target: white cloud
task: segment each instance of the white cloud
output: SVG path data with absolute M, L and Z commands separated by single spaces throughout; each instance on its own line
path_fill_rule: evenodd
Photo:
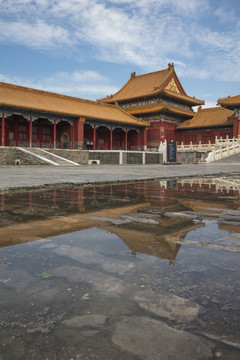
M 146 71 L 155 70 L 166 67 L 168 62 L 175 60 L 181 76 L 205 79 L 210 76 L 224 80 L 233 77 L 239 81 L 240 33 L 240 23 L 236 16 L 236 12 L 220 0 L 217 9 L 210 0 L 50 0 L 0 0 L 0 10 L 3 19 L 0 23 L 0 37 L 1 41 L 18 43 L 32 48 L 53 52 L 57 48 L 65 52 L 67 46 L 75 57 L 87 60 L 89 56 L 99 60 L 120 63 L 129 63 L 141 67 Z M 214 22 L 216 18 L 227 26 L 231 18 L 231 25 L 227 30 L 219 29 Z
M 68 44 L 72 44 L 72 40 L 70 38 L 68 30 L 55 25 L 49 25 L 45 23 L 41 20 L 31 24 L 24 22 L 8 22 L 0 21 L 0 37 L 6 41 L 18 43 L 29 46 L 34 48 L 43 49 L 48 49 L 57 46 L 57 44 L 61 43 L 61 45 Z
M 221 33 L 217 32 L 213 32 L 208 29 L 201 29 L 195 36 L 196 40 L 201 42 L 202 49 L 205 53 L 204 65 L 206 69 L 209 69 L 209 75 L 218 80 L 225 81 L 240 81 L 240 35 L 239 31 Z
M 114 93 L 119 90 L 119 89 L 110 84 L 110 80 L 106 77 L 97 72 L 93 71 L 76 71 L 71 73 L 65 72 L 59 72 L 49 77 L 43 79 L 39 81 L 35 81 L 31 79 L 23 79 L 19 77 L 12 77 L 4 74 L 0 74 L 0 81 L 28 87 L 72 96 L 95 100 L 98 97 L 105 96 L 108 94 Z
M 205 11 L 208 7 L 208 0 L 110 0 L 111 3 L 117 5 L 125 5 L 127 4 L 132 7 L 137 7 L 145 11 L 147 10 L 152 11 L 152 9 L 165 9 L 167 8 L 174 13 L 178 13 L 180 11 L 187 15 L 200 12 Z
M 206 69 L 202 69 L 194 67 L 181 66 L 179 66 L 176 64 L 177 73 L 180 78 L 182 77 L 186 78 L 197 79 L 201 79 L 201 80 L 209 78 L 210 74 L 211 75 L 209 71 Z
M 21 85 L 22 81 L 22 79 L 18 77 L 14 76 L 4 75 L 6 74 L 0 74 L 0 80 L 1 82 L 10 83 L 18 85 Z
M 229 23 L 230 18 L 232 23 L 233 22 L 234 23 L 237 19 L 236 13 L 235 13 L 234 9 L 230 9 L 225 6 L 217 8 L 214 12 L 214 15 L 219 19 L 220 23 L 224 24 Z
M 62 46 L 67 43 L 71 43 L 78 47 L 82 45 L 81 41 L 89 44 L 96 49 L 95 56 L 120 62 L 132 62 L 138 65 L 152 65 L 158 61 L 163 62 L 168 58 L 172 57 L 170 53 L 176 49 L 180 56 L 187 57 L 191 53 L 187 25 L 179 17 L 179 12 L 186 14 L 193 13 L 202 8 L 206 0 L 124 0 L 120 1 L 112 0 L 108 2 L 103 0 L 54 0 L 50 2 L 43 0 L 5 0 L 1 5 L 0 12 L 10 15 L 10 20 L 5 22 L 1 34 L 2 39 L 12 40 L 36 48 L 50 48 L 53 42 L 57 45 Z
M 175 8 L 177 12 L 180 10 L 185 14 L 188 15 L 197 14 L 198 16 L 209 9 L 208 1 L 206 0 L 170 0 L 171 5 Z

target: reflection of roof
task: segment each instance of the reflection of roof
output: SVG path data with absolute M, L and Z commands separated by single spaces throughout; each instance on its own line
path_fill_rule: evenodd
M 141 98 L 143 97 L 156 95 L 162 93 L 167 96 L 172 98 L 173 97 L 183 101 L 187 101 L 189 103 L 193 105 L 197 105 L 204 104 L 204 102 L 188 96 L 185 92 L 175 72 L 173 64 L 169 64 L 168 68 L 166 69 L 137 76 L 133 73 L 128 81 L 118 92 L 103 99 L 100 99 L 101 102 L 105 102 L 110 103 L 117 101 L 122 101 L 124 100 Z M 172 88 L 175 89 L 170 91 L 171 85 L 168 89 L 168 86 L 173 82 Z
M 177 127 L 177 129 L 199 128 L 209 127 L 226 126 L 233 125 L 234 111 L 227 109 L 219 107 L 215 108 L 199 109 L 192 119 L 184 121 L 184 122 Z
M 179 203 L 188 208 L 189 208 L 195 212 L 198 212 L 206 214 L 220 214 L 225 211 L 229 209 L 231 209 L 231 204 L 222 202 L 207 200 L 188 200 L 178 199 Z
M 173 241 L 169 241 L 165 240 L 163 236 L 161 238 L 157 235 L 150 233 L 132 229 L 127 229 L 122 227 L 110 226 L 102 226 L 100 227 L 115 234 L 121 238 L 126 244 L 128 246 L 132 253 L 143 253 L 151 256 L 155 256 L 160 258 L 164 258 L 170 260 L 176 259 L 176 257 L 181 246 L 182 245 Z
M 237 96 L 229 96 L 225 98 L 219 99 L 218 100 L 218 104 L 224 106 L 224 105 L 229 106 L 240 105 L 240 95 L 235 95 Z
M 30 222 L 15 223 L 7 226 L 0 226 L 0 248 L 3 247 L 46 238 L 89 228 L 99 226 L 107 222 L 107 218 L 120 219 L 122 214 L 135 211 L 150 204 L 146 203 L 139 203 L 141 204 L 130 205 L 121 207 L 105 209 L 91 212 L 87 214 L 71 214 L 64 217 L 60 212 L 57 216 L 53 216 L 47 219 Z M 102 221 L 91 219 L 90 216 L 101 217 Z
M 41 111 L 49 113 L 60 114 L 76 117 L 83 117 L 97 119 L 140 126 L 146 126 L 149 124 L 140 121 L 116 106 L 104 104 L 92 101 L 64 95 L 29 88 L 5 83 L 0 83 L 0 105 L 14 108 L 31 110 L 36 111 Z

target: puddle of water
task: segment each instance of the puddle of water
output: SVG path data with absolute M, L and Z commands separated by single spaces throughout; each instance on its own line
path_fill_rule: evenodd
M 182 181 L 137 183 L 65 189 L 1 195 L 0 247 L 0 303 L 1 307 L 0 326 L 0 360 L 31 359 L 47 360 L 94 359 L 132 360 L 141 359 L 240 359 L 239 305 L 240 301 L 239 259 L 240 245 L 240 207 L 238 178 L 227 179 L 186 179 Z

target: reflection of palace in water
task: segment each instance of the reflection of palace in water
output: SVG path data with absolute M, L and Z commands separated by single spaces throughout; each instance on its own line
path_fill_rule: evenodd
M 205 199 L 220 199 L 224 198 L 231 201 L 232 206 L 239 206 L 240 179 L 230 179 L 223 177 L 215 179 L 205 178 L 196 178 L 176 180 L 143 182 L 125 184 L 90 186 L 84 186 L 69 188 L 25 192 L 0 194 L 1 215 L 2 221 L 8 219 L 17 221 L 17 216 L 33 218 L 36 214 L 37 218 L 65 212 L 67 213 L 86 212 L 106 207 L 116 207 L 128 204 L 143 202 L 150 202 L 152 206 L 156 206 L 160 207 L 171 206 L 178 203 L 179 198 L 185 197 Z
M 181 245 L 181 240 L 190 231 L 204 225 L 200 223 L 196 224 L 191 218 L 171 217 L 165 216 L 164 211 L 176 212 L 188 210 L 195 212 L 207 213 L 213 209 L 235 209 L 239 207 L 239 193 L 240 181 L 232 179 L 227 182 L 227 178 L 211 179 L 205 179 L 185 179 L 177 181 L 158 181 L 96 186 L 87 186 L 39 191 L 1 194 L 0 242 L 1 246 L 7 246 L 24 242 L 37 240 L 94 227 L 100 228 L 117 235 L 124 241 L 133 254 L 142 253 L 174 261 Z M 140 222 L 136 215 L 143 214 L 145 221 Z M 126 217 L 132 219 L 128 223 L 120 221 Z M 121 220 L 113 223 L 112 219 Z M 150 222 L 152 217 L 156 223 Z
M 220 177 L 218 178 L 189 178 L 177 180 L 163 181 L 159 181 L 161 192 L 161 201 L 163 205 L 165 201 L 168 205 L 168 199 L 175 200 L 184 197 L 198 198 L 204 200 L 212 199 L 219 200 L 225 199 L 230 200 L 232 205 L 237 208 L 240 203 L 240 178 L 235 178 Z
M 13 222 L 9 225 L 0 227 L 1 246 L 8 246 L 25 242 L 43 239 L 63 234 L 95 227 L 117 235 L 128 246 L 133 256 L 137 253 L 141 253 L 166 259 L 172 262 L 176 259 L 177 254 L 181 245 L 172 240 L 170 234 L 174 236 L 174 241 L 180 235 L 173 231 L 173 223 L 183 230 L 182 231 L 187 232 L 190 227 L 194 227 L 187 221 L 179 221 L 179 219 L 166 219 L 166 221 L 157 218 L 155 226 L 151 224 L 141 223 L 135 224 L 134 217 L 130 224 L 124 222 L 124 216 L 131 214 L 132 218 L 137 211 L 144 211 L 144 209 L 149 208 L 150 203 L 139 203 L 135 205 L 130 205 L 120 206 L 108 209 L 97 210 L 83 213 L 81 208 L 80 213 L 60 214 L 32 221 L 20 222 Z M 120 224 L 113 224 L 117 219 Z M 148 218 L 147 213 L 144 217 Z

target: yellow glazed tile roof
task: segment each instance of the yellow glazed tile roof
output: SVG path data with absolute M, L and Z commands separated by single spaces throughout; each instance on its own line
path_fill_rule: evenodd
M 179 108 L 175 106 L 171 106 L 162 102 L 162 103 L 145 106 L 130 109 L 126 109 L 127 112 L 133 115 L 138 114 L 152 113 L 156 112 L 167 111 L 176 114 L 185 115 L 183 116 L 193 117 L 195 113 L 192 111 L 185 109 Z
M 139 126 L 150 126 L 147 122 L 140 121 L 117 106 L 105 104 L 64 95 L 34 89 L 0 82 L 0 106 L 4 106 L 35 111 L 41 111 L 49 113 L 59 114 L 77 117 L 82 117 L 102 120 Z
M 229 96 L 226 98 L 218 99 L 218 104 L 224 106 L 224 105 L 229 106 L 235 106 L 235 105 L 239 106 L 240 104 L 240 95 L 235 95 L 237 96 Z
M 199 108 L 197 112 L 192 119 L 184 121 L 182 124 L 177 127 L 177 129 L 181 130 L 182 129 L 199 128 L 208 127 L 215 127 L 232 125 L 235 114 L 234 111 L 227 109 L 219 107 L 215 107 L 217 108 L 211 108 L 203 109 Z
M 100 101 L 108 102 L 112 102 L 121 100 L 125 100 L 135 98 L 139 98 L 143 97 L 147 95 L 155 94 L 159 93 L 159 86 L 168 79 L 170 71 L 169 69 L 159 71 L 155 72 L 136 76 L 135 73 L 132 73 L 131 77 L 125 85 L 115 94 L 108 97 L 104 99 L 100 99 Z
M 205 103 L 192 97 L 187 96 L 175 72 L 173 64 L 169 64 L 167 69 L 162 70 L 137 76 L 135 73 L 132 73 L 130 78 L 126 84 L 116 93 L 105 98 L 98 100 L 101 102 L 108 103 L 112 103 L 120 101 L 140 98 L 148 96 L 151 96 L 163 93 L 168 96 L 173 97 L 177 99 L 185 101 L 193 105 L 199 105 Z M 176 84 L 177 92 L 174 92 L 164 88 L 169 86 L 168 85 L 171 80 Z
M 205 102 L 202 100 L 197 99 L 193 97 L 190 97 L 190 96 L 177 93 L 164 89 L 163 88 L 162 93 L 168 95 L 169 97 L 177 99 L 187 101 L 185 102 L 190 102 L 188 103 L 193 105 L 192 106 L 200 105 L 204 105 Z

